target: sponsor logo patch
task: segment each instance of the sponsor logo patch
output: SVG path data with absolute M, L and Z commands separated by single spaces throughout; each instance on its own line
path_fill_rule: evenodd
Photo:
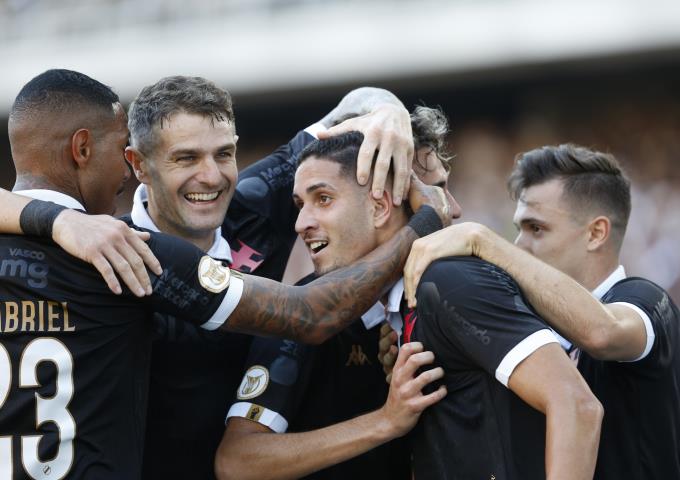
M 264 392 L 268 385 L 269 379 L 269 372 L 264 366 L 255 365 L 248 369 L 239 387 L 237 394 L 237 398 L 242 400 L 254 398 L 258 396 Z
M 211 292 L 218 293 L 226 289 L 229 285 L 231 272 L 229 268 L 225 266 L 220 262 L 206 255 L 201 258 L 198 268 L 198 278 L 202 287 Z
M 265 409 L 259 405 L 253 404 L 249 409 L 245 418 L 246 418 L 253 421 L 259 421 L 260 418 Z

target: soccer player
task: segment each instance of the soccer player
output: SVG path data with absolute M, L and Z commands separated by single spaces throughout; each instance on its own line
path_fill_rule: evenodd
M 62 478 L 66 476 L 96 478 L 139 478 L 148 365 L 149 323 L 144 321 L 154 310 L 189 319 L 208 329 L 226 329 L 283 335 L 317 343 L 340 329 L 378 298 L 382 285 L 393 277 L 416 234 L 447 218 L 445 205 L 438 192 L 422 190 L 417 185 L 410 190 L 410 202 L 418 202 L 420 193 L 436 208 L 423 208 L 399 234 L 391 246 L 372 253 L 350 268 L 304 287 L 287 287 L 265 279 L 237 274 L 186 242 L 153 233 L 149 241 L 153 252 L 165 266 L 162 275 L 152 277 L 154 293 L 144 300 L 125 292 L 118 297 L 109 291 L 94 269 L 68 256 L 48 239 L 0 235 L 0 292 L 1 296 L 0 397 L 0 460 L 1 478 Z M 15 188 L 28 196 L 48 199 L 55 203 L 34 200 L 21 211 L 20 224 L 24 233 L 49 237 L 54 219 L 62 208 L 54 204 L 100 213 L 112 211 L 114 197 L 129 174 L 121 156 L 128 137 L 126 117 L 115 94 L 109 88 L 84 75 L 71 71 L 51 70 L 31 80 L 18 95 L 11 112 L 9 134 L 18 179 Z M 4 212 L 2 220 L 14 228 L 18 220 L 10 212 Z
M 236 478 L 271 479 L 297 477 L 321 470 L 305 478 L 342 479 L 378 478 L 411 479 L 409 450 L 405 439 L 395 440 L 334 466 L 340 456 L 346 459 L 351 451 L 348 446 L 355 441 L 347 424 L 338 424 L 380 407 L 387 397 L 388 389 L 377 355 L 379 332 L 378 326 L 384 318 L 384 306 L 378 304 L 349 327 L 319 346 L 302 345 L 288 340 L 256 338 L 253 343 L 241 386 L 236 393 L 236 399 L 227 416 L 227 428 L 216 458 L 216 471 L 221 479 Z M 449 157 L 444 150 L 444 139 L 448 131 L 448 121 L 440 110 L 418 106 L 411 115 L 415 149 L 414 170 L 424 182 L 446 187 Z M 333 269 L 348 264 L 362 255 L 363 249 L 355 249 L 353 240 L 351 248 L 343 247 L 347 254 Z M 354 203 L 346 202 L 335 212 L 339 217 L 354 218 Z M 310 229 L 303 223 L 298 223 L 297 229 L 301 237 L 310 236 Z M 347 155 L 358 156 L 358 144 L 349 144 Z M 461 212 L 455 203 L 451 214 L 455 219 Z M 390 307 L 397 315 L 399 299 Z M 355 452 L 364 451 L 364 446 L 356 443 Z M 344 196 L 355 191 L 345 185 Z M 355 231 L 348 228 L 349 235 Z
M 442 261 L 419 301 L 418 321 L 410 312 L 405 325 L 405 340 L 417 336 L 437 351 L 434 364 L 445 369 L 444 384 L 449 394 L 424 412 L 414 433 L 415 478 L 493 478 L 587 478 L 593 471 L 602 412 L 600 406 L 549 330 L 525 302 L 517 285 L 499 269 L 485 262 L 471 259 Z M 296 177 L 295 194 L 300 210 L 297 226 L 310 250 L 317 272 L 328 275 L 354 255 L 384 243 L 407 219 L 405 209 L 394 207 L 388 194 L 378 201 L 370 197 L 368 191 L 354 182 L 356 147 L 361 141 L 360 134 L 351 134 L 310 145 L 301 158 Z M 296 458 L 291 464 L 314 462 L 317 455 Z M 399 299 L 401 295 L 398 283 L 389 295 Z M 251 449 L 259 448 L 256 439 L 265 437 L 252 435 Z M 342 213 L 352 211 L 352 223 Z
M 143 88 L 129 108 L 130 145 L 126 150 L 126 156 L 141 184 L 135 193 L 130 220 L 138 226 L 175 235 L 190 241 L 213 257 L 227 261 L 233 269 L 280 281 L 296 234 L 293 229 L 296 212 L 291 196 L 295 160 L 303 147 L 315 139 L 314 134 L 350 115 L 369 114 L 364 120 L 371 128 L 383 130 L 384 121 L 407 114 L 398 99 L 384 89 L 360 88 L 351 92 L 319 123 L 297 133 L 290 142 L 237 175 L 235 118 L 229 94 L 204 78 L 172 76 Z M 224 430 L 223 423 L 230 401 L 240 382 L 251 338 L 233 333 L 210 332 L 172 317 L 157 315 L 155 323 L 156 335 L 151 358 L 149 403 L 144 468 L 144 478 L 164 478 L 168 476 L 213 478 L 214 455 Z M 404 135 L 395 128 L 396 137 Z
M 190 241 L 214 257 L 227 260 L 233 268 L 280 280 L 294 237 L 295 209 L 291 200 L 293 166 L 296 154 L 315 137 L 310 133 L 338 123 L 341 118 L 364 115 L 360 122 L 355 119 L 354 127 L 373 132 L 371 143 L 379 146 L 381 154 L 392 152 L 396 157 L 409 151 L 409 145 L 403 145 L 403 126 L 400 118 L 405 110 L 391 93 L 377 88 L 360 88 L 351 92 L 318 124 L 298 133 L 293 140 L 243 172 L 234 195 L 236 171 L 235 154 L 236 142 L 234 117 L 228 93 L 202 78 L 177 76 L 165 78 L 143 89 L 130 108 L 131 145 L 125 153 L 141 183 L 135 195 L 131 222 L 154 231 L 164 230 Z M 248 337 L 231 333 L 209 332 L 168 316 L 156 315 L 155 328 L 158 339 L 154 344 L 150 375 L 151 380 L 144 473 L 145 478 L 173 475 L 212 478 L 214 453 L 223 430 L 222 425 L 227 403 L 238 385 L 249 342 Z M 220 112 L 221 118 L 213 119 L 212 112 Z M 228 241 L 237 247 L 232 252 Z M 224 219 L 228 205 L 230 214 Z
M 614 156 L 574 145 L 545 146 L 519 155 L 509 180 L 510 192 L 518 202 L 514 220 L 519 230 L 514 246 L 479 224 L 461 224 L 415 243 L 406 268 L 407 290 L 411 302 L 421 272 L 431 260 L 440 256 L 474 254 L 505 269 L 518 283 L 536 309 L 553 327 L 574 344 L 570 355 L 578 361 L 578 369 L 603 405 L 605 412 L 595 478 L 604 480 L 626 478 L 645 479 L 680 478 L 680 315 L 676 306 L 663 289 L 648 280 L 635 277 L 628 278 L 618 258 L 631 207 L 629 182 Z

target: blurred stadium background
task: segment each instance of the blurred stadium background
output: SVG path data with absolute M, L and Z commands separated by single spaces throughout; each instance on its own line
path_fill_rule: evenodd
M 319 119 L 348 89 L 367 84 L 389 88 L 402 98 L 409 109 L 421 102 L 442 107 L 452 121 L 451 148 L 456 155 L 451 186 L 463 209 L 463 220 L 483 221 L 510 238 L 515 235 L 511 220 L 514 207 L 503 185 L 516 153 L 539 146 L 570 141 L 614 153 L 628 170 L 634 182 L 633 211 L 623 257 L 629 274 L 646 276 L 670 290 L 676 302 L 680 300 L 680 77 L 680 0 L 547 0 L 220 0 L 87 0 L 0 0 L 0 121 L 6 126 L 8 111 L 21 86 L 38 73 L 54 67 L 79 70 L 114 87 L 127 104 L 144 85 L 171 74 L 206 76 L 233 94 L 239 135 L 239 161 L 241 168 L 285 141 L 299 129 Z M 0 134 L 0 186 L 10 189 L 15 179 L 5 127 Z M 119 204 L 119 213 L 127 212 L 134 181 Z

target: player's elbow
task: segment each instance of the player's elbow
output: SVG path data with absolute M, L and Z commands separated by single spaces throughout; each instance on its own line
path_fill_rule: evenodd
M 616 338 L 618 338 L 615 331 L 616 327 L 611 325 L 606 326 L 600 326 L 591 330 L 584 338 L 581 347 L 585 351 L 592 357 L 599 360 L 607 360 L 612 359 L 612 355 L 617 349 Z
M 575 401 L 575 416 L 582 424 L 591 426 L 593 430 L 599 431 L 600 429 L 604 414 L 604 409 L 602 405 L 599 401 L 589 389 L 586 389 L 577 395 Z
M 553 403 L 552 411 L 559 411 L 563 421 L 570 423 L 573 422 L 579 425 L 583 431 L 599 432 L 604 414 L 603 406 L 583 381 L 577 383 L 579 384 L 570 386 L 560 393 Z
M 247 478 L 247 475 L 243 475 L 243 467 L 240 463 L 238 458 L 234 455 L 231 455 L 223 451 L 218 451 L 218 452 L 215 458 L 214 469 L 215 476 L 217 480 L 242 480 Z
M 247 479 L 248 475 L 243 473 L 248 471 L 247 465 L 243 465 L 242 456 L 238 454 L 238 449 L 223 439 L 216 454 L 214 462 L 214 472 L 217 480 L 240 480 Z

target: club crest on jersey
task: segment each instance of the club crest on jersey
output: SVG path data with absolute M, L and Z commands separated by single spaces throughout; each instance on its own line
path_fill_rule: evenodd
M 237 398 L 242 400 L 254 398 L 258 396 L 264 392 L 268 385 L 269 379 L 269 372 L 264 366 L 255 365 L 248 369 L 239 387 L 237 394 Z
M 201 258 L 198 268 L 198 278 L 202 287 L 211 292 L 218 293 L 222 291 L 228 287 L 230 282 L 230 269 L 222 264 L 221 262 L 206 255 Z

